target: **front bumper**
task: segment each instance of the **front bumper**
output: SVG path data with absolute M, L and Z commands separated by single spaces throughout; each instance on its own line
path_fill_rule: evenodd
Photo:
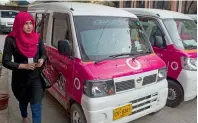
M 182 70 L 177 80 L 180 82 L 183 88 L 184 92 L 184 101 L 188 101 L 195 98 L 197 95 L 197 71 L 194 71 Z
M 0 31 L 5 32 L 11 32 L 12 30 L 12 26 L 0 25 Z
M 142 88 L 118 94 L 111 96 L 104 97 L 98 98 L 90 98 L 84 95 L 83 95 L 81 104 L 86 118 L 87 119 L 87 123 L 124 123 L 129 122 L 146 115 L 157 111 L 161 109 L 165 106 L 168 94 L 168 87 L 167 80 L 162 80 L 162 81 Z M 113 121 L 113 110 L 119 107 L 130 103 L 132 103 L 132 114 L 126 117 Z

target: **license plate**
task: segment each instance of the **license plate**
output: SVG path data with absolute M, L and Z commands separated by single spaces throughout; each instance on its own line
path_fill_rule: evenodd
M 129 104 L 115 109 L 113 111 L 113 120 L 117 120 L 124 117 L 129 116 L 131 113 L 132 115 L 132 104 Z

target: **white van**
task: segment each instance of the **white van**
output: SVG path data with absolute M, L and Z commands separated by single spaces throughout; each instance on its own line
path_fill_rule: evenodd
M 197 14 L 184 14 L 186 15 L 194 20 L 194 21 L 197 25 Z
M 126 123 L 151 113 L 159 111 L 165 106 L 168 94 L 168 87 L 166 77 L 166 70 L 165 63 L 154 53 L 143 29 L 140 25 L 137 16 L 128 12 L 114 8 L 100 5 L 84 3 L 53 2 L 55 3 L 44 3 L 28 7 L 28 12 L 32 14 L 36 21 L 36 30 L 40 32 L 42 38 L 45 44 L 48 60 L 49 70 L 48 68 L 47 78 L 58 77 L 57 72 L 60 73 L 56 84 L 55 84 L 48 90 L 70 113 L 71 123 Z
M 167 75 L 169 91 L 167 103 L 167 106 L 174 107 L 178 106 L 182 101 L 188 101 L 194 99 L 197 95 L 197 26 L 191 18 L 184 14 L 177 12 L 165 10 L 157 9 L 133 8 L 123 8 L 132 13 L 137 15 L 141 23 L 145 30 L 154 50 L 156 54 L 163 59 L 167 66 L 168 73 Z
M 13 25 L 15 17 L 19 11 L 11 10 L 0 10 L 0 32 L 11 32 L 12 30 Z

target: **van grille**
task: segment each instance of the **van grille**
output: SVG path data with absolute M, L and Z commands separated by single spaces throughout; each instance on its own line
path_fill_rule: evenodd
M 154 93 L 154 94 L 141 98 L 140 98 L 136 100 L 131 101 L 130 103 L 132 103 L 132 105 L 133 111 L 131 115 L 133 115 L 140 112 L 144 111 L 150 108 L 151 108 L 152 102 L 156 102 L 157 101 L 158 93 Z
M 135 88 L 135 81 L 133 80 L 126 80 L 128 81 L 117 82 L 116 85 L 116 92 L 118 92 L 131 89 Z
M 153 83 L 156 81 L 157 74 L 152 74 L 154 75 L 151 75 L 144 77 L 143 82 L 142 86 L 143 85 L 145 85 Z
M 13 22 L 7 22 L 8 25 L 13 25 Z
M 131 80 L 129 80 L 115 83 L 116 88 L 116 92 L 119 92 L 135 88 L 135 80 L 133 79 Z M 151 74 L 153 75 L 145 76 L 143 79 L 143 81 L 142 86 L 150 84 L 156 82 L 156 80 L 157 74 Z

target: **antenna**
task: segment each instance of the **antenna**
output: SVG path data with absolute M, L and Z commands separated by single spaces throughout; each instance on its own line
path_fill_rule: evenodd
M 75 10 L 72 8 L 72 0 L 71 2 L 71 6 L 70 10 L 73 11 Z

